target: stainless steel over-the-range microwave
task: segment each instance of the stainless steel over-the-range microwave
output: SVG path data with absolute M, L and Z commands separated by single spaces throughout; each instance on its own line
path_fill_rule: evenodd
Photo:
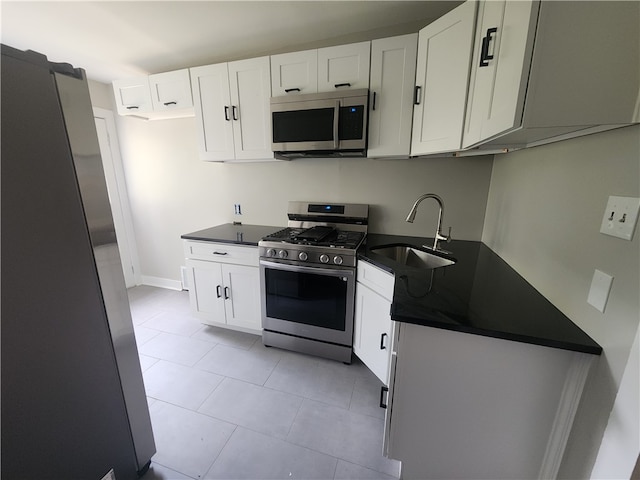
M 287 96 L 271 98 L 272 142 L 272 149 L 277 157 L 285 159 L 307 157 L 366 157 L 367 139 L 368 88 L 311 94 L 294 94 Z

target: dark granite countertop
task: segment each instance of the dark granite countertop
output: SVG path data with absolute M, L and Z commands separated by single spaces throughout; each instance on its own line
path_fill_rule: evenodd
M 225 243 L 256 246 L 259 240 L 266 236 L 284 228 L 276 226 L 248 225 L 228 223 L 198 231 L 181 235 L 181 239 L 216 242 Z
M 501 258 L 481 242 L 455 240 L 440 245 L 457 259 L 457 264 L 432 270 L 422 270 L 404 267 L 370 250 L 374 246 L 395 243 L 406 243 L 418 246 L 424 244 L 425 238 L 376 234 L 369 234 L 359 254 L 359 259 L 364 260 L 395 274 L 395 287 L 391 311 L 391 316 L 393 320 L 551 347 L 599 355 L 603 351 L 600 346 L 544 297 Z

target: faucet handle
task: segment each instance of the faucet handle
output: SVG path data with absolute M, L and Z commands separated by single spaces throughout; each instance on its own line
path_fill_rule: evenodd
M 451 227 L 449 227 L 449 234 L 447 235 L 443 235 L 438 231 L 436 234 L 436 241 L 446 241 L 447 243 L 451 241 Z

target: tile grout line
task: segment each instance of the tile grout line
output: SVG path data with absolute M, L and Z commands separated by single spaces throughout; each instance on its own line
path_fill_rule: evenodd
M 219 451 L 215 458 L 212 462 L 208 467 L 203 476 L 200 476 L 200 478 L 206 478 L 208 473 L 213 467 L 216 462 L 220 457 L 227 446 L 229 442 L 238 429 L 239 425 L 230 423 L 231 422 L 226 422 L 234 425 L 234 429 L 224 443 L 222 447 Z

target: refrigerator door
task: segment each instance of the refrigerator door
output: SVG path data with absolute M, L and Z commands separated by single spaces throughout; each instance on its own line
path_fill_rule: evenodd
M 156 451 L 133 326 L 107 189 L 87 83 L 82 70 L 77 70 L 79 77 L 55 73 L 55 79 L 76 173 L 80 193 L 95 260 L 124 397 L 129 418 L 139 470 L 143 469 Z
M 118 480 L 137 480 L 139 470 L 146 465 L 155 449 L 123 282 L 112 230 L 97 143 L 94 125 L 87 85 L 82 71 L 50 65 L 45 56 L 2 46 L 1 70 L 1 216 L 2 274 L 1 305 L 2 444 L 1 469 L 3 478 L 103 478 L 112 468 Z M 80 191 L 96 191 L 104 200 L 85 200 Z M 61 103 L 83 112 L 77 119 L 65 108 L 64 117 Z M 54 79 L 51 69 L 70 71 Z

